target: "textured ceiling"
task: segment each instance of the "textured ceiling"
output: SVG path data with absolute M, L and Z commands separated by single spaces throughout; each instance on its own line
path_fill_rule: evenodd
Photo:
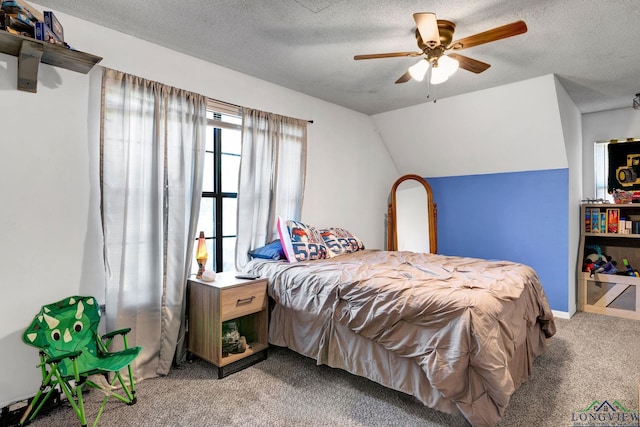
M 491 68 L 478 75 L 461 69 L 446 82 L 431 89 L 431 98 L 440 99 L 552 73 L 556 74 L 582 113 L 630 106 L 635 93 L 640 92 L 640 0 L 474 0 L 421 1 L 371 0 L 124 0 L 37 0 L 37 4 L 125 33 L 306 94 L 368 114 L 379 113 L 426 102 L 428 84 L 424 82 L 393 83 L 418 59 L 414 58 L 391 58 L 354 61 L 353 55 L 402 51 L 416 51 L 414 12 L 435 12 L 438 18 L 452 21 L 457 25 L 454 40 L 522 19 L 530 29 L 525 34 L 463 50 L 464 55 L 491 64 Z M 97 52 L 100 56 L 108 57 L 109 52 Z

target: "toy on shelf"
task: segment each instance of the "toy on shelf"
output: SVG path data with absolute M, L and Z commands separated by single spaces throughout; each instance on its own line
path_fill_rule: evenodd
M 609 257 L 607 262 L 603 264 L 594 271 L 590 272 L 592 276 L 594 273 L 605 274 L 614 274 L 618 273 L 618 271 L 616 265 L 617 265 L 615 261 L 611 261 Z
M 623 190 L 619 189 L 614 189 L 612 195 L 614 199 L 615 204 L 625 204 L 632 203 L 633 197 L 633 192 Z
M 582 272 L 589 272 L 592 277 L 594 273 L 609 274 L 616 274 L 618 271 L 616 266 L 617 264 L 612 258 L 601 253 L 597 247 L 598 251 L 587 255 L 584 262 Z
M 623 263 L 625 266 L 627 271 L 627 275 L 635 277 L 640 277 L 640 273 L 631 266 L 626 258 L 624 260 L 623 258 Z

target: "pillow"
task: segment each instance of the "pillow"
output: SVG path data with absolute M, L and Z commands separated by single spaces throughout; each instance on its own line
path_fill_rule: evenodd
M 278 239 L 264 246 L 255 249 L 248 252 L 249 256 L 253 258 L 268 259 L 275 260 L 286 259 L 286 256 L 284 252 L 282 247 L 281 240 Z
M 330 257 L 332 257 L 347 253 L 350 253 L 365 249 L 363 242 L 357 237 L 347 230 L 339 227 L 331 227 L 329 228 L 321 229 L 320 233 L 325 243 Z
M 298 221 L 288 220 L 279 217 L 277 225 L 278 231 L 284 252 L 288 261 L 293 263 L 300 261 L 323 259 L 327 257 L 327 249 L 321 236 L 317 229 L 312 226 Z

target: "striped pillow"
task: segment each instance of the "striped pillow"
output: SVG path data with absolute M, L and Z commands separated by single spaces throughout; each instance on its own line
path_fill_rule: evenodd
M 317 229 L 312 226 L 299 221 L 289 220 L 285 220 L 279 216 L 277 225 L 278 231 L 284 252 L 289 262 L 293 262 L 322 259 L 327 258 L 327 249 L 323 239 Z
M 350 253 L 365 249 L 363 242 L 356 236 L 344 228 L 336 227 L 331 227 L 329 228 L 321 229 L 320 233 L 329 252 L 329 257 L 333 257 L 341 254 Z

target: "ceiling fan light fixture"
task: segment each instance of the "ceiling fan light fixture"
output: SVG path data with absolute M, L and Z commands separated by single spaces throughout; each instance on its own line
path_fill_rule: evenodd
M 442 68 L 445 73 L 449 76 L 453 75 L 459 67 L 459 62 L 456 60 L 448 56 L 443 56 L 438 59 L 438 68 Z
M 455 73 L 459 66 L 459 62 L 456 60 L 447 56 L 441 56 L 434 65 L 432 69 L 430 82 L 433 84 L 439 84 L 447 81 L 449 77 Z
M 445 70 L 441 70 L 440 67 L 433 67 L 432 70 L 431 74 L 430 83 L 435 85 L 440 84 L 448 80 L 449 76 L 450 75 L 445 72 Z
M 423 59 L 417 63 L 412 66 L 408 69 L 409 73 L 414 80 L 421 81 L 423 80 L 429 68 L 429 62 Z

